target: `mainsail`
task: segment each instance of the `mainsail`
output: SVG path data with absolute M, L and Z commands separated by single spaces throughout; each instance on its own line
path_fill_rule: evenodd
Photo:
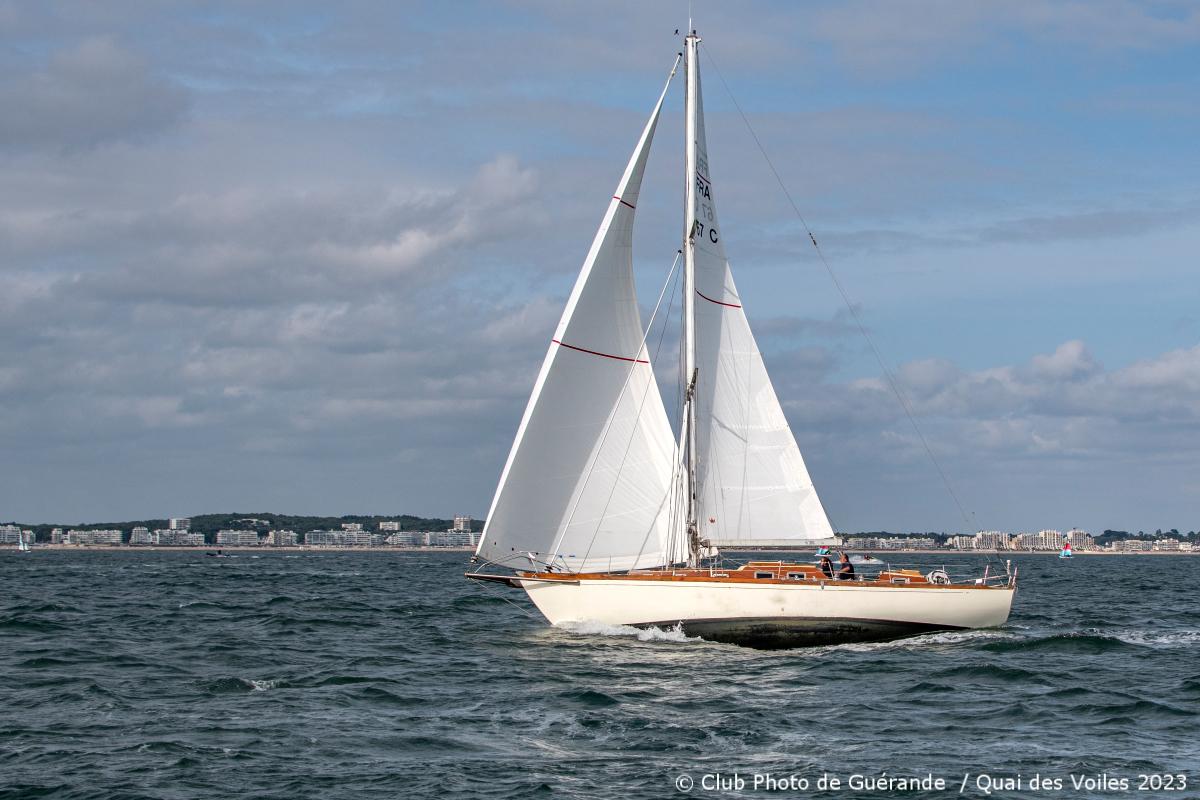
M 495 495 L 476 555 L 501 564 L 545 565 L 578 573 L 660 566 L 677 559 L 670 551 L 668 525 L 675 444 L 647 351 L 632 270 L 632 228 L 647 156 L 667 91 L 664 87 L 604 216 L 544 360 Z
M 690 240 L 693 296 L 691 300 L 696 383 L 694 393 L 696 521 L 699 535 L 717 545 L 740 547 L 832 541 L 833 531 L 781 407 L 748 322 L 730 270 L 715 209 L 714 189 L 709 171 L 695 36 L 688 39 L 688 124 L 693 138 L 688 160 L 689 204 L 694 210 Z

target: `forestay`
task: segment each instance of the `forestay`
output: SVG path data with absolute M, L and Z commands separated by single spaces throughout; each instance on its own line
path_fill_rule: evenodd
M 688 177 L 695 183 L 696 219 L 692 234 L 694 245 L 694 319 L 697 380 L 695 397 L 697 510 L 696 517 L 701 537 L 726 547 L 811 542 L 832 543 L 833 531 L 781 407 L 748 322 L 729 267 L 716 214 L 713 186 L 709 171 L 696 50 L 692 47 L 693 60 L 687 67 L 695 70 L 694 97 L 689 97 L 689 110 L 695 114 L 695 174 Z
M 546 565 L 581 573 L 655 566 L 667 563 L 669 492 L 675 445 L 645 344 L 632 269 L 632 228 L 647 156 L 666 92 L 664 87 L 604 216 L 544 360 L 495 495 L 477 555 L 500 564 Z

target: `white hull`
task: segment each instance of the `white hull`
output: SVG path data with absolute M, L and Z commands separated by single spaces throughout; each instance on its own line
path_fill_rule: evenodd
M 800 584 L 598 579 L 582 578 L 576 581 L 516 580 L 551 624 L 593 621 L 616 625 L 673 627 L 680 624 L 685 632 L 705 638 L 759 647 L 782 647 L 888 639 L 935 630 L 983 628 L 1002 625 L 1009 616 L 1015 588 L 984 588 L 949 586 L 911 587 L 871 586 L 849 583 Z

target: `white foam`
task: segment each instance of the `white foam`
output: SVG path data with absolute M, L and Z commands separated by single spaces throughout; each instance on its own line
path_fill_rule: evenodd
M 617 625 L 591 620 L 560 623 L 555 627 L 580 635 L 623 636 L 635 636 L 639 641 L 678 642 L 700 641 L 700 637 L 690 637 L 685 634 L 680 623 L 666 630 L 656 627 L 641 628 L 625 625 Z
M 1009 639 L 1020 638 L 1020 636 L 1011 632 L 999 630 L 973 629 L 974 630 L 946 631 L 924 634 L 916 637 L 879 642 L 853 643 L 830 645 L 827 649 L 857 652 L 874 652 L 898 649 L 914 649 L 940 645 L 950 645 L 996 639 Z
M 1168 649 L 1173 648 L 1186 647 L 1200 643 L 1200 630 L 1170 631 L 1157 631 L 1127 630 L 1115 632 L 1108 634 L 1124 642 L 1136 645 Z M 1104 635 L 1098 631 L 1096 635 Z
M 248 681 L 253 691 L 266 691 L 275 688 L 277 685 L 277 681 L 273 680 L 254 680 L 252 679 Z

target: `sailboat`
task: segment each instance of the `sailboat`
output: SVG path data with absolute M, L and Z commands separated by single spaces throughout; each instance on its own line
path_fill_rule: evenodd
M 1058 556 L 1061 559 L 1068 559 L 1073 558 L 1073 551 L 1069 540 L 1065 540 L 1063 544 L 1062 548 Z
M 31 542 L 26 537 L 25 532 L 20 532 L 18 540 L 18 551 L 27 553 L 31 552 Z
M 888 639 L 934 630 L 992 627 L 1007 621 L 1016 587 L 1015 572 L 953 582 L 945 572 L 891 569 L 849 580 L 832 580 L 814 564 L 771 561 L 728 562 L 720 550 L 752 551 L 766 547 L 825 548 L 839 544 L 768 374 L 727 259 L 706 140 L 698 54 L 700 37 L 690 30 L 609 202 L 543 361 L 498 484 L 468 578 L 521 588 L 551 624 L 594 622 L 637 627 L 679 627 L 689 635 L 764 649 Z M 682 246 L 681 405 L 678 431 L 672 430 L 655 376 L 635 290 L 632 262 L 632 233 L 647 158 L 668 90 L 682 63 L 685 81 L 685 184 Z

